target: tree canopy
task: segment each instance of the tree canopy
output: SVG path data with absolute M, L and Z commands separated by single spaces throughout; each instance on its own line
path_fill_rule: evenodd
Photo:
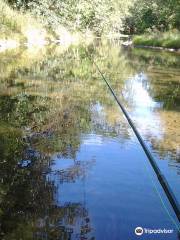
M 180 30 L 180 1 L 178 0 L 148 0 L 150 1 L 142 0 L 136 0 L 134 4 L 130 7 L 129 12 L 130 12 L 129 16 L 125 19 L 124 23 L 125 29 L 131 31 L 129 32 L 138 33 L 143 33 L 146 31 L 156 30 L 161 31 L 167 31 L 175 28 L 179 30 Z

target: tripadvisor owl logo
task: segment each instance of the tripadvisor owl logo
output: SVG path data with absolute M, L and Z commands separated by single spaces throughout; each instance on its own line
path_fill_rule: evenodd
M 141 236 L 143 233 L 143 228 L 141 227 L 136 227 L 135 230 L 135 234 L 139 236 Z

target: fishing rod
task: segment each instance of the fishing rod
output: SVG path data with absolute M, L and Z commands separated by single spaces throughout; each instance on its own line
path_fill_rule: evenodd
M 173 209 L 180 223 L 180 206 L 171 188 L 163 174 L 161 172 L 151 153 L 147 147 L 145 143 L 140 134 L 135 126 L 128 113 L 122 104 L 119 100 L 114 91 L 107 80 L 103 73 L 101 71 L 99 67 L 96 63 L 89 55 L 87 51 L 86 52 L 87 56 L 92 63 L 94 64 L 111 93 L 122 111 L 126 118 L 129 124 L 133 130 L 141 145 L 152 167 L 163 189 Z

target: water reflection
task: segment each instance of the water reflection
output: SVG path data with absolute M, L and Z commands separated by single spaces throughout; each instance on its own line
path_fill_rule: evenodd
M 133 118 L 137 124 L 138 128 L 140 128 L 141 132 L 146 138 L 147 139 L 154 137 L 158 140 L 161 140 L 163 137 L 163 130 L 161 127 L 161 121 L 158 114 L 157 113 L 157 109 L 161 108 L 163 103 L 159 103 L 153 100 L 148 91 L 149 87 L 148 84 L 148 80 L 146 76 L 142 73 L 139 74 L 132 78 L 127 80 L 122 91 L 123 96 L 124 98 L 128 103 L 130 107 L 131 114 Z
M 74 183 L 77 179 L 81 178 L 79 179 L 85 178 L 86 175 L 89 168 L 95 163 L 93 159 L 90 161 L 79 161 L 72 159 L 67 159 L 62 158 L 58 155 L 52 157 L 52 164 L 50 172 L 50 175 L 47 176 L 49 180 L 50 179 L 56 177 L 57 179 L 57 183 L 61 183 L 60 184 L 67 182 L 70 183 L 70 182 Z
M 180 73 L 178 69 L 180 59 L 179 55 L 166 55 L 138 50 L 126 51 L 120 49 L 119 45 L 99 42 L 90 46 L 82 46 L 63 49 L 59 46 L 50 46 L 46 48 L 33 50 L 17 49 L 0 54 L 0 150 L 1 154 L 0 161 L 0 237 L 5 240 L 14 239 L 107 239 L 130 238 L 134 237 L 133 230 L 137 223 L 142 223 L 143 215 L 149 216 L 144 219 L 145 223 L 152 227 L 156 224 L 161 227 L 170 226 L 169 222 L 162 211 L 153 210 L 159 203 L 146 176 L 142 163 L 144 156 L 130 128 L 114 102 L 95 68 L 88 59 L 85 49 L 89 52 L 98 63 L 101 69 L 109 78 L 113 87 L 117 92 L 130 112 L 138 127 L 156 156 L 157 160 L 164 159 L 165 164 L 159 161 L 162 169 L 167 176 L 178 198 L 180 195 L 178 187 L 179 161 L 179 126 L 178 122 L 179 114 L 179 79 Z M 139 208 L 147 202 L 152 208 Z M 132 216 L 131 212 L 136 212 L 137 217 Z M 171 239 L 176 239 L 176 233 Z
M 157 151 L 161 156 L 170 155 L 172 159 L 179 160 L 179 127 L 178 121 L 179 117 L 180 75 L 179 67 L 180 65 L 180 56 L 177 54 L 173 54 L 137 49 L 127 51 L 121 50 L 118 51 L 116 46 L 111 46 L 110 51 L 105 51 L 99 56 L 97 56 L 96 61 L 101 69 L 109 80 L 113 88 L 121 100 L 128 109 L 138 126 L 142 126 L 140 129 L 144 134 L 145 139 L 148 141 L 149 138 L 155 136 L 152 141 L 151 145 L 153 145 L 153 151 Z M 163 139 L 158 143 L 159 139 L 155 139 L 158 135 L 162 135 L 163 132 Z M 150 122 L 150 118 L 153 118 L 149 126 L 143 127 L 146 122 Z M 142 121 L 144 117 L 147 121 Z M 153 133 L 157 130 L 157 135 Z
M 63 189 L 62 185 L 65 184 L 67 189 L 69 184 L 72 184 L 79 181 L 84 185 L 86 176 L 95 163 L 95 159 L 88 161 L 78 161 L 74 159 L 63 158 L 60 154 L 54 154 L 52 157 L 52 161 L 51 168 L 47 176 L 47 182 L 53 182 L 56 187 L 57 191 L 54 195 L 54 200 L 56 205 L 63 210 L 63 218 L 59 220 L 59 225 L 69 232 L 70 234 L 68 239 L 94 239 L 91 224 L 88 211 L 86 207 L 85 185 L 83 191 L 82 196 L 78 199 L 74 196 L 69 198 L 63 194 Z
M 146 84 L 148 81 L 148 86 L 146 86 L 146 90 L 151 96 L 155 104 L 156 105 L 152 108 L 152 112 L 156 113 L 160 120 L 159 128 L 162 133 L 163 137 L 161 140 L 153 138 L 152 144 L 154 149 L 158 150 L 159 154 L 166 158 L 168 157 L 164 155 L 169 155 L 178 162 L 179 160 L 179 141 L 180 143 L 178 120 L 180 116 L 179 111 L 180 81 L 180 74 L 178 66 L 179 66 L 179 55 L 171 55 L 167 58 L 162 58 L 164 57 L 162 54 L 161 65 L 158 60 L 160 60 L 160 56 L 156 53 L 154 57 L 149 52 L 148 57 L 155 60 L 151 63 L 146 71 Z M 167 67 L 164 70 L 164 64 Z

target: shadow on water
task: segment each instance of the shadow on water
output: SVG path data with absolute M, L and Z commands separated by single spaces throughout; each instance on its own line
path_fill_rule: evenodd
M 168 168 L 162 166 L 168 175 L 169 168 L 173 171 L 172 178 L 177 185 L 180 166 L 179 162 L 178 133 L 179 126 L 177 122 L 179 115 L 179 79 L 180 73 L 178 69 L 180 60 L 179 55 L 165 55 L 148 51 L 135 50 L 129 51 L 121 49 L 116 45 L 99 42 L 97 45 L 73 47 L 65 51 L 59 46 L 52 46 L 32 52 L 28 49 L 20 49 L 0 54 L 0 153 L 0 235 L 3 240 L 18 239 L 96 239 L 98 222 L 94 223 L 86 195 L 86 180 L 93 172 L 96 167 L 97 156 L 80 154 L 85 146 L 101 146 L 108 139 L 112 139 L 113 150 L 116 145 L 113 141 L 125 147 L 131 142 L 135 142 L 134 137 L 122 115 L 117 111 L 117 107 L 114 103 L 104 84 L 100 79 L 98 73 L 87 57 L 85 49 L 91 54 L 101 69 L 109 78 L 113 87 L 119 95 L 123 93 L 123 102 L 131 113 L 134 120 L 154 153 L 158 159 L 163 159 L 168 162 Z M 82 189 L 81 194 L 76 197 L 76 189 Z M 174 189 L 178 196 L 179 192 L 176 184 Z M 97 176 L 97 185 L 101 186 Z M 143 120 L 144 118 L 148 119 L 144 125 Z M 101 172 L 106 170 L 102 166 Z

